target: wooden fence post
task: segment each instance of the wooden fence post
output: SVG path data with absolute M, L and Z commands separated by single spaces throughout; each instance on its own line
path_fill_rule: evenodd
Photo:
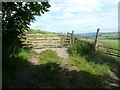
M 74 31 L 72 31 L 72 44 L 74 44 Z
M 70 41 L 70 46 L 72 42 L 71 36 L 71 33 L 69 34 L 70 36 L 69 35 Z
M 87 36 L 86 38 L 86 43 L 87 41 Z
M 97 45 L 98 35 L 100 28 L 98 28 L 97 31 L 95 41 L 95 52 L 97 52 Z
M 66 37 L 64 32 L 63 43 L 63 47 L 66 43 Z
M 60 33 L 60 41 L 61 39 L 60 44 L 61 44 L 60 47 L 62 47 L 62 45 L 63 39 L 62 41 L 63 37 L 62 39 L 62 33 Z

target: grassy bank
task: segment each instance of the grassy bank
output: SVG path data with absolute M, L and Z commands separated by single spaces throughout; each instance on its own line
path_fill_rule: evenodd
M 91 87 L 103 87 L 109 83 L 110 81 L 111 83 L 111 79 L 109 78 L 110 74 L 112 74 L 113 69 L 117 68 L 117 64 L 119 63 L 117 60 L 117 59 L 107 56 L 104 55 L 99 53 L 94 53 L 92 50 L 92 48 L 87 46 L 87 44 L 84 44 L 84 45 L 80 43 L 78 44 L 72 45 L 68 47 L 68 51 L 70 55 L 69 54 L 69 59 L 73 62 L 75 66 L 77 66 L 80 70 L 81 71 L 87 72 L 91 74 L 91 75 L 87 75 L 86 78 L 85 83 Z M 96 77 L 98 78 L 93 78 L 90 76 L 92 75 Z
M 2 66 L 3 64 L 2 73 L 3 75 L 2 76 L 3 80 L 2 78 L 3 82 L 2 80 L 3 89 L 5 87 L 9 87 L 10 83 L 14 80 L 15 80 L 16 76 L 16 73 L 24 69 L 27 64 L 29 58 L 31 58 L 31 57 L 34 52 L 35 51 L 33 51 L 26 49 L 20 48 L 16 48 L 17 52 L 17 53 L 10 55 L 10 56 L 6 54 L 3 54 L 3 62 Z

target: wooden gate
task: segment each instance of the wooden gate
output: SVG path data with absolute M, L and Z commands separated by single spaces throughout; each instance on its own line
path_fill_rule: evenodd
M 21 40 L 22 42 L 23 47 L 34 48 L 38 48 L 53 47 L 65 47 L 71 44 L 71 39 L 70 35 L 66 34 L 53 34 L 55 33 L 51 34 L 45 34 L 35 33 L 29 34 L 31 33 L 25 33 L 25 35 L 23 35 Z

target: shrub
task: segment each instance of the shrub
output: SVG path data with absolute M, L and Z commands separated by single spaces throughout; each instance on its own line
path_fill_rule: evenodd
M 78 44 L 71 45 L 68 47 L 68 51 L 71 55 L 75 54 L 86 55 L 93 53 L 93 49 L 94 51 L 93 47 L 94 46 L 92 46 L 87 43 L 76 43 Z
M 69 54 L 73 55 L 77 53 L 77 45 L 75 43 L 74 45 L 70 45 L 68 48 L 68 50 Z

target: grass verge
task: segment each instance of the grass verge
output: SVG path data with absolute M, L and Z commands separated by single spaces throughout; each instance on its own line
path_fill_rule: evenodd
M 82 71 L 90 73 L 90 75 L 85 75 L 84 74 L 82 75 L 86 77 L 85 81 L 84 79 L 83 82 L 84 80 L 87 85 L 88 83 L 88 86 L 93 87 L 103 87 L 109 82 L 111 82 L 110 78 L 108 77 L 112 72 L 113 69 L 117 68 L 118 61 L 116 59 L 102 54 L 96 53 L 93 52 L 92 47 L 90 47 L 86 44 L 80 43 L 78 44 L 72 45 L 68 47 L 69 56 L 69 60 L 71 60 L 74 65 L 78 67 L 80 71 Z M 91 75 L 96 77 L 98 78 L 95 78 L 91 77 Z
M 29 49 L 19 48 L 15 48 L 17 49 L 17 53 L 14 54 L 9 56 L 10 55 L 4 54 L 3 55 L 3 62 L 2 66 L 3 64 L 2 72 L 2 76 L 3 80 L 2 78 L 3 82 L 2 80 L 3 85 L 2 83 L 3 87 L 2 85 L 3 88 L 9 87 L 10 83 L 14 80 L 15 80 L 16 76 L 16 73 L 24 69 L 25 65 L 27 65 L 27 61 L 30 57 L 31 59 L 31 57 L 34 52 L 35 51 L 27 50 Z

